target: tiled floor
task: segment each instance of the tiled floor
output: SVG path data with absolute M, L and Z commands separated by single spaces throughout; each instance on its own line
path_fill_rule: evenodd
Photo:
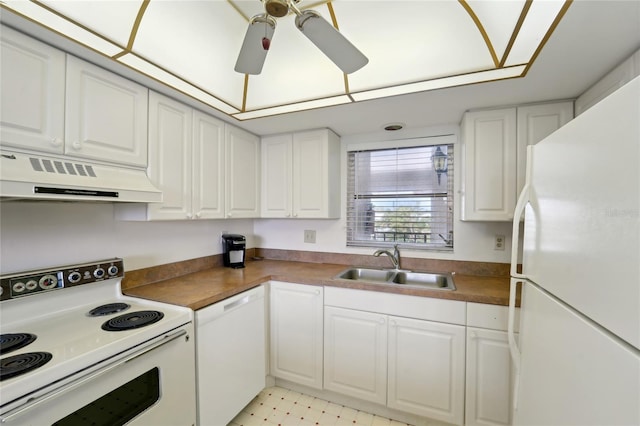
M 330 402 L 293 391 L 278 387 L 273 387 L 263 390 L 228 426 L 273 426 L 277 425 L 286 426 L 312 426 L 316 425 L 323 426 L 408 426 L 406 424 Z

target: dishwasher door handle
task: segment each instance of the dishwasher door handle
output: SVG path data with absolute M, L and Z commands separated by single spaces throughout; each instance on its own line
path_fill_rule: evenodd
M 246 304 L 253 300 L 255 300 L 257 296 L 255 294 L 253 295 L 247 295 L 243 297 L 225 305 L 223 307 L 224 312 L 226 312 L 233 309 Z

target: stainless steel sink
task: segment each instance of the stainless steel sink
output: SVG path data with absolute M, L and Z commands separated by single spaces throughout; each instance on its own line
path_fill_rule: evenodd
M 412 285 L 444 289 L 455 289 L 452 279 L 451 274 L 440 274 L 417 272 L 397 272 L 392 281 L 395 283 L 403 285 Z
M 351 268 L 344 271 L 335 278 L 352 280 L 365 281 L 376 281 L 387 282 L 394 277 L 395 273 L 393 271 L 376 269 L 360 268 Z
M 400 285 L 404 287 L 426 288 L 444 290 L 456 290 L 451 273 L 440 274 L 414 271 L 401 271 L 381 269 L 352 267 L 347 269 L 333 278 L 337 279 L 341 279 L 381 284 Z

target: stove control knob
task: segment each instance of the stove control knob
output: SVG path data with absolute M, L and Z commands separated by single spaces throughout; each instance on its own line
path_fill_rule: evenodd
M 48 274 L 50 275 L 45 275 L 40 278 L 39 283 L 40 288 L 45 289 L 49 289 L 53 288 L 57 285 L 58 281 L 55 275 L 52 275 Z
M 26 288 L 26 287 L 25 283 L 21 282 L 17 282 L 13 284 L 12 288 L 13 292 L 18 293 L 19 293 L 23 292 Z
M 82 276 L 79 271 L 75 271 L 71 273 L 70 273 L 68 277 L 69 282 L 72 283 L 76 283 L 80 281 L 82 277 Z
M 102 268 L 99 267 L 95 269 L 93 273 L 94 277 L 100 279 L 98 278 L 103 278 L 105 274 L 105 270 Z
M 26 284 L 26 289 L 30 291 L 31 291 L 35 290 L 38 286 L 38 282 L 34 280 L 28 280 Z
M 113 276 L 118 274 L 119 270 L 117 266 L 115 265 L 113 265 L 109 267 L 107 271 L 110 276 Z

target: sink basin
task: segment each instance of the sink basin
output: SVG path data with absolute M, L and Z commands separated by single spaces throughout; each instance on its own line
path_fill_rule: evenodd
M 422 286 L 432 288 L 451 289 L 455 289 L 452 278 L 450 274 L 439 274 L 416 272 L 397 272 L 392 281 L 397 284 L 406 285 Z
M 380 269 L 352 267 L 335 276 L 336 279 L 341 279 L 381 284 L 400 285 L 404 287 L 424 288 L 444 290 L 456 290 L 455 286 L 453 282 L 452 274 L 442 274 L 412 271 L 399 271 Z
M 376 281 L 387 282 L 394 277 L 395 273 L 393 271 L 385 270 L 362 268 L 350 268 L 338 275 L 337 278 L 344 279 L 352 280 L 371 281 Z

